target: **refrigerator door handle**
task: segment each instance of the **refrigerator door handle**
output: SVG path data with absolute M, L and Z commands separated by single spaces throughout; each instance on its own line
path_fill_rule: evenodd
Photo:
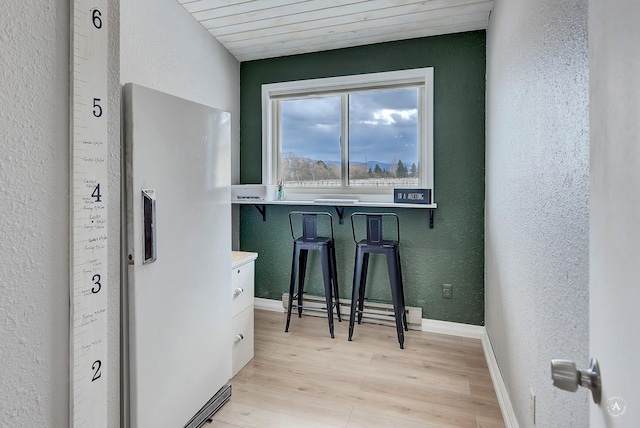
M 156 229 L 156 194 L 154 189 L 142 189 L 142 202 L 143 208 L 142 212 L 144 253 L 143 264 L 147 264 L 155 262 L 157 258 Z

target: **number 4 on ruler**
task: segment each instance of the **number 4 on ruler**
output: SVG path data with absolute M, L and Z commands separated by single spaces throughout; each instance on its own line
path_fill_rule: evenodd
M 102 196 L 100 192 L 100 184 L 97 184 L 93 191 L 91 195 L 91 197 L 95 198 L 95 202 L 101 202 L 102 200 Z

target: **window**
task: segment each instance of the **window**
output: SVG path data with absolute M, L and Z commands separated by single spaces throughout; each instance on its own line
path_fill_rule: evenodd
M 263 184 L 276 184 L 282 179 L 289 195 L 297 195 L 299 199 L 312 198 L 318 195 L 354 196 L 362 200 L 389 200 L 395 188 L 433 188 L 433 68 L 269 84 L 262 86 L 263 132 Z

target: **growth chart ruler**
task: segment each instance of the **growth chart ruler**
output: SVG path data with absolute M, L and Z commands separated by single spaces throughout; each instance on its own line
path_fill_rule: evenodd
M 108 210 L 107 127 L 108 120 L 107 103 L 108 54 L 107 9 L 108 0 L 72 0 L 71 15 L 71 26 L 70 139 L 70 202 L 71 206 L 70 251 L 70 428 L 107 428 L 107 264 L 108 240 L 107 214 Z

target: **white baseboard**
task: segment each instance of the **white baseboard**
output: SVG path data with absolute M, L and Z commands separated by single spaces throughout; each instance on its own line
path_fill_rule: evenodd
M 451 322 L 428 319 L 422 319 L 422 331 L 432 332 L 433 333 L 444 334 L 479 339 L 481 338 L 485 331 L 484 326 L 480 326 Z
M 254 308 L 256 309 L 272 311 L 279 312 L 285 312 L 281 301 L 279 300 L 260 298 L 254 298 Z
M 509 395 L 497 362 L 490 339 L 485 330 L 485 331 L 481 337 L 481 341 L 492 381 L 494 387 L 504 421 L 506 428 L 519 428 L 519 426 Z

